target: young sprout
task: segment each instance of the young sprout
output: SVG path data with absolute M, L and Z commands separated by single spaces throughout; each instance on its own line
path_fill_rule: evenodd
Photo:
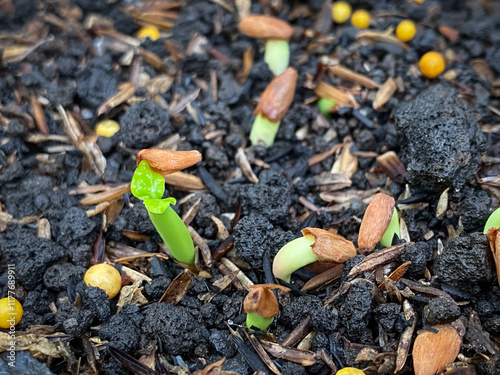
M 273 273 L 276 278 L 290 283 L 291 274 L 300 268 L 317 261 L 326 262 L 343 263 L 357 255 L 356 250 L 352 242 L 346 239 L 341 236 L 322 229 L 314 228 L 306 228 L 302 230 L 303 237 L 300 237 L 288 243 L 280 249 L 273 261 Z
M 265 40 L 265 46 L 264 61 L 268 64 L 269 68 L 276 76 L 281 74 L 289 65 L 290 52 L 288 43 L 293 33 L 293 28 L 286 22 L 274 17 L 262 15 L 250 15 L 241 20 L 238 27 L 241 33 L 253 38 L 259 38 Z
M 170 205 L 177 203 L 174 198 L 162 198 L 165 190 L 165 181 L 161 174 L 170 174 L 195 164 L 201 160 L 201 154 L 197 151 L 189 151 L 181 152 L 149 149 L 140 151 L 137 156 L 138 166 L 134 173 L 131 184 L 131 191 L 134 196 L 143 201 L 148 212 L 151 220 L 173 257 L 178 261 L 191 267 L 195 267 L 195 252 L 193 242 L 188 230 L 184 223 Z
M 268 147 L 273 144 L 282 118 L 290 106 L 293 100 L 297 76 L 297 70 L 288 67 L 285 71 L 271 81 L 262 94 L 259 103 L 254 112 L 256 116 L 249 137 L 252 145 L 262 144 Z
M 398 238 L 400 237 L 399 220 L 398 214 L 396 208 L 394 208 L 392 217 L 388 227 L 381 239 L 380 242 L 383 246 L 388 247 L 392 246 L 392 242 L 395 234 Z
M 243 306 L 247 315 L 246 322 L 247 328 L 252 331 L 254 327 L 261 331 L 265 332 L 273 321 L 274 317 L 278 314 L 279 310 L 278 302 L 275 295 L 271 290 L 278 288 L 288 293 L 288 288 L 273 284 L 259 284 L 257 285 L 253 285 L 249 287 L 251 290 L 244 300 Z
M 317 101 L 317 105 L 320 112 L 325 118 L 329 118 L 331 114 L 331 109 L 335 107 L 336 106 L 336 102 L 334 100 L 326 98 L 321 98 Z
M 486 223 L 484 228 L 483 233 L 486 234 L 490 228 L 499 228 L 500 226 L 500 207 L 499 207 L 490 215 Z

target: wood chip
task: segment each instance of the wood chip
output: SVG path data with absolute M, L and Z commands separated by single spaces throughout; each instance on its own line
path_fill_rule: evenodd
M 297 345 L 297 349 L 304 350 L 308 350 L 311 348 L 312 344 L 312 342 L 316 336 L 317 332 L 313 331 L 309 333 L 303 338 L 303 340 Z
M 366 39 L 372 42 L 386 42 L 395 44 L 399 46 L 405 50 L 405 51 L 409 49 L 409 46 L 403 42 L 393 35 L 393 29 L 389 29 L 383 32 L 379 31 L 368 30 L 359 32 L 356 36 L 357 39 Z
M 167 175 L 163 176 L 167 184 L 171 185 L 177 189 L 175 190 L 188 191 L 194 191 L 205 190 L 206 188 L 202 181 L 199 177 L 180 171 Z
M 251 182 L 255 184 L 258 183 L 259 179 L 258 178 L 253 171 L 248 160 L 248 158 L 245 152 L 243 147 L 239 147 L 237 151 L 235 156 L 235 160 L 236 164 L 240 167 L 244 176 Z
M 248 288 L 252 285 L 254 285 L 254 284 L 237 266 L 232 262 L 228 259 L 224 257 L 223 256 L 220 260 L 221 263 L 228 268 L 231 272 L 238 271 L 236 275 L 237 278 L 243 286 L 243 287 Z
M 163 295 L 158 302 L 161 302 L 175 304 L 179 303 L 185 296 L 190 285 L 192 280 L 191 273 L 187 270 L 185 270 L 180 274 L 172 281 Z
M 308 292 L 314 290 L 318 290 L 322 289 L 326 287 L 335 281 L 339 279 L 342 274 L 344 268 L 344 264 L 340 264 L 323 272 L 307 281 L 301 289 L 302 292 Z
M 311 351 L 301 350 L 294 348 L 290 347 L 286 347 L 278 344 L 266 341 L 260 340 L 264 348 L 268 353 L 277 358 L 283 359 L 306 366 L 311 366 L 316 363 L 317 359 L 315 353 Z
M 340 149 L 343 145 L 344 144 L 340 143 L 333 146 L 328 150 L 322 153 L 314 155 L 308 159 L 308 165 L 311 166 L 316 164 L 319 163 L 324 160 L 328 157 L 332 155 Z
M 208 245 L 198 233 L 190 226 L 188 226 L 188 229 L 191 236 L 195 245 L 199 247 L 204 262 L 207 267 L 211 267 L 212 265 L 212 259 L 210 249 Z
M 246 334 L 249 341 L 255 350 L 256 352 L 262 360 L 271 371 L 273 373 L 277 375 L 281 375 L 281 373 L 268 355 L 261 343 L 262 342 L 253 335 L 249 335 L 245 330 L 245 334 Z
M 442 25 L 438 27 L 439 32 L 447 39 L 451 42 L 455 43 L 455 42 L 459 41 L 460 37 L 458 30 L 446 25 Z
M 118 88 L 118 92 L 110 97 L 97 109 L 97 116 L 101 116 L 102 114 L 106 114 L 114 108 L 127 101 L 133 95 L 135 90 L 135 86 L 133 82 L 127 82 L 121 84 Z
M 412 353 L 414 370 L 416 375 L 433 375 L 444 370 L 446 365 L 454 361 L 459 352 L 462 340 L 458 333 L 451 324 L 443 324 L 430 327 L 438 331 L 437 333 L 424 330 L 420 332 L 415 340 Z
M 395 282 L 399 281 L 404 274 L 406 273 L 409 268 L 411 264 L 411 261 L 407 261 L 402 264 L 388 276 L 389 279 Z M 384 291 L 385 289 L 385 282 L 382 282 L 379 286 L 379 291 Z
M 378 164 L 391 179 L 395 182 L 399 184 L 403 184 L 405 182 L 407 173 L 406 168 L 397 155 L 394 151 L 389 151 L 375 158 Z
M 324 82 L 319 82 L 314 91 L 314 92 L 318 97 L 330 99 L 334 101 L 341 107 L 349 107 L 358 108 L 361 106 L 357 102 L 354 97 L 351 93 L 342 91 Z
M 106 209 L 109 205 L 109 202 L 100 202 L 102 203 L 98 203 L 94 208 L 87 210 L 86 209 L 86 213 L 87 217 L 92 217 L 106 210 Z
M 227 239 L 230 235 L 227 229 L 222 221 L 218 218 L 212 215 L 211 218 L 212 220 L 216 225 L 218 229 L 217 236 L 220 241 L 223 241 Z
M 30 100 L 33 113 L 34 120 L 37 127 L 40 132 L 41 133 L 46 135 L 50 133 L 47 123 L 43 109 L 37 97 L 33 94 L 30 95 Z
M 443 297 L 449 300 L 449 301 L 453 301 L 453 298 L 447 293 L 439 289 L 422 284 L 405 278 L 401 278 L 400 281 L 404 284 L 408 286 L 412 291 L 420 293 L 426 296 L 433 297 Z
M 311 328 L 311 318 L 309 315 L 301 321 L 289 334 L 282 343 L 283 346 L 293 346 L 298 343 L 310 332 Z
M 190 225 L 190 224 L 198 212 L 199 208 L 202 199 L 201 197 L 196 200 L 194 204 L 192 204 L 189 208 L 182 216 L 182 220 L 186 226 Z
M 397 85 L 395 81 L 392 77 L 389 77 L 383 85 L 379 89 L 376 94 L 375 99 L 372 105 L 373 109 L 378 111 L 393 95 L 397 89 Z
M 436 215 L 435 213 L 436 218 L 441 218 L 439 217 L 445 216 L 444 215 L 448 209 L 448 196 L 449 188 L 447 188 L 441 193 L 436 209 Z
M 349 136 L 345 138 L 339 157 L 335 161 L 330 172 L 333 174 L 343 174 L 350 178 L 357 170 L 358 166 L 358 158 L 351 153 L 352 140 Z
M 374 89 L 379 87 L 379 84 L 367 77 L 361 74 L 355 72 L 344 66 L 340 65 L 329 66 L 330 71 L 335 75 L 341 78 L 361 85 L 366 87 L 370 89 Z
M 51 239 L 51 229 L 50 222 L 45 218 L 40 218 L 37 223 L 37 237 L 40 238 Z
M 113 199 L 106 208 L 104 212 L 103 217 L 102 228 L 105 232 L 109 226 L 114 223 L 119 216 L 122 211 L 125 204 L 123 197 L 118 197 L 120 198 Z
M 409 245 L 413 245 L 413 243 L 409 244 L 399 244 L 382 250 L 371 254 L 367 256 L 359 263 L 352 268 L 348 275 L 348 279 L 352 279 L 358 275 L 365 272 L 373 270 L 377 267 L 382 265 L 387 264 L 399 258 L 401 254 L 403 247 Z
M 117 198 L 130 191 L 130 183 L 125 183 L 127 184 L 122 184 L 112 188 L 110 188 L 102 192 L 91 195 L 82 199 L 78 204 L 85 205 L 91 205 L 100 203 L 106 201 L 110 201 Z

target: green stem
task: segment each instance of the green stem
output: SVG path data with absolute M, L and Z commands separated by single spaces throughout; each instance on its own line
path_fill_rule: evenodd
M 249 138 L 253 146 L 262 143 L 267 147 L 271 146 L 274 142 L 274 140 L 279 129 L 280 121 L 274 123 L 269 120 L 261 115 L 259 113 L 255 118 Z
M 273 321 L 275 317 L 267 318 L 266 318 L 262 316 L 255 312 L 249 312 L 251 313 L 247 313 L 246 324 L 248 329 L 251 330 L 252 326 L 257 328 L 264 332 L 266 332 L 269 326 Z
M 264 61 L 268 64 L 269 68 L 274 74 L 276 76 L 280 75 L 284 70 L 286 70 L 289 64 L 290 54 L 289 43 L 285 40 L 266 40 L 265 46 Z
M 286 282 L 290 282 L 291 274 L 300 268 L 319 260 L 313 252 L 311 247 L 315 241 L 315 237 L 309 234 L 298 238 L 288 243 L 279 250 L 273 261 L 273 273 L 276 278 L 283 280 Z
M 497 228 L 500 227 L 500 208 L 497 208 L 489 217 L 485 225 L 483 232 L 485 234 L 487 234 L 488 230 L 493 227 Z
M 154 213 L 149 210 L 149 217 L 174 258 L 180 262 L 195 266 L 195 251 L 192 239 L 186 226 L 182 220 L 172 208 L 169 204 L 163 213 Z

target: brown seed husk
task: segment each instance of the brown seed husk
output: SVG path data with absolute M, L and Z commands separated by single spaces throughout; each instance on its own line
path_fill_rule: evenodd
M 137 165 L 143 160 L 147 160 L 152 170 L 153 170 L 163 175 L 176 172 L 194 165 L 202 160 L 202 157 L 201 153 L 195 150 L 189 151 L 174 151 L 155 149 L 142 149 L 137 155 Z
M 493 227 L 488 230 L 487 235 L 487 236 L 493 256 L 496 267 L 497 279 L 500 286 L 500 232 L 498 228 Z
M 238 26 L 240 32 L 248 36 L 253 38 L 281 40 L 289 41 L 293 33 L 293 28 L 286 22 L 280 19 L 274 17 L 263 15 L 249 15 L 241 20 Z
M 383 193 L 377 193 L 368 206 L 361 223 L 358 239 L 358 247 L 366 252 L 367 251 L 371 251 L 381 239 L 388 227 L 391 220 L 395 203 L 395 199 Z
M 278 314 L 279 310 L 278 302 L 273 292 L 269 289 L 265 287 L 262 286 L 258 287 L 253 287 L 248 294 L 245 299 L 243 305 L 244 309 L 247 313 L 251 312 L 255 312 L 265 318 L 270 318 L 275 316 Z
M 259 103 L 254 111 L 254 115 L 259 114 L 272 122 L 276 122 L 280 121 L 292 103 L 295 91 L 296 82 L 298 75 L 296 70 L 290 67 L 281 74 L 273 79 L 266 88 L 262 94 Z
M 451 324 L 444 324 L 431 327 L 439 331 L 435 333 L 428 331 L 422 331 L 415 340 L 413 351 L 413 358 L 414 370 L 416 375 L 433 375 L 444 370 L 446 365 L 455 360 L 459 352 L 461 344 L 461 338 L 457 331 L 453 328 Z
M 341 236 L 319 228 L 306 228 L 301 231 L 303 235 L 311 234 L 315 237 L 315 241 L 311 248 L 315 255 L 318 257 L 319 261 L 328 262 L 343 263 L 357 255 L 356 250 L 352 242 Z

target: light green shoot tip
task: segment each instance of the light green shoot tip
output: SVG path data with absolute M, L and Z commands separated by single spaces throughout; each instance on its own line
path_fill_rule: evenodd
M 252 145 L 262 144 L 267 147 L 271 146 L 274 142 L 277 133 L 279 128 L 280 122 L 272 122 L 266 118 L 259 114 L 255 118 L 249 137 Z
M 330 99 L 326 98 L 321 98 L 317 101 L 317 105 L 321 114 L 326 118 L 330 117 L 331 113 L 330 114 L 330 109 L 336 105 L 336 102 Z
M 380 242 L 383 246 L 388 247 L 392 246 L 392 242 L 395 234 L 398 238 L 400 237 L 399 220 L 398 214 L 396 208 L 394 208 L 393 214 L 389 225 Z
M 266 332 L 269 326 L 273 321 L 275 317 L 266 318 L 260 315 L 256 312 L 249 312 L 248 314 L 247 312 L 246 324 L 248 329 L 252 331 L 252 326 L 264 332 Z
M 275 277 L 289 283 L 290 281 L 291 274 L 300 268 L 319 260 L 312 250 L 312 246 L 315 241 L 315 236 L 308 234 L 298 238 L 288 243 L 281 248 L 275 257 L 273 263 L 273 273 Z
M 290 52 L 289 45 L 288 41 L 284 40 L 267 40 L 265 46 L 264 61 L 268 64 L 269 68 L 274 74 L 276 76 L 280 75 L 284 71 L 286 70 L 289 64 Z
M 499 207 L 490 215 L 485 225 L 483 232 L 485 234 L 487 234 L 488 230 L 493 227 L 498 228 L 500 227 L 500 207 Z

